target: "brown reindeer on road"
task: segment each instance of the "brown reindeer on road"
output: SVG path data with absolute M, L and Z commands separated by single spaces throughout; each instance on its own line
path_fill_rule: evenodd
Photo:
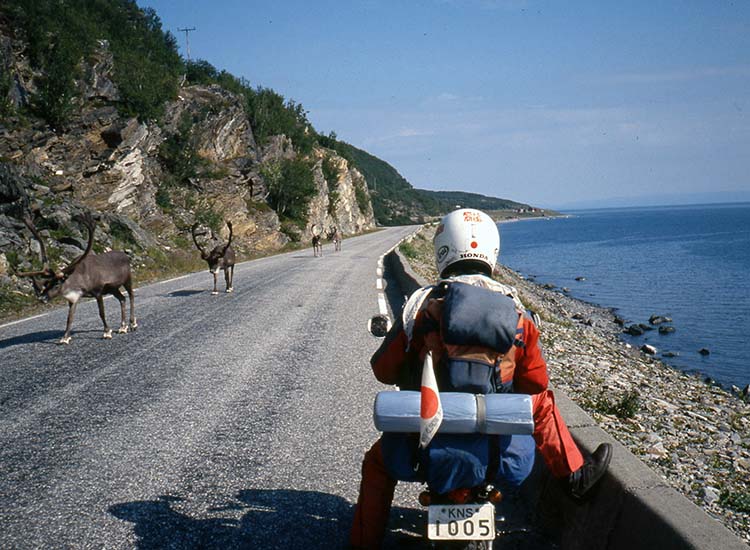
M 212 294 L 217 296 L 217 274 L 220 269 L 224 270 L 226 289 L 227 294 L 233 292 L 233 276 L 235 261 L 235 253 L 231 246 L 233 234 L 233 228 L 231 222 L 227 220 L 227 226 L 229 229 L 229 237 L 226 245 L 220 244 L 216 246 L 208 253 L 200 244 L 197 237 L 205 235 L 206 232 L 195 233 L 200 223 L 196 223 L 192 226 L 191 231 L 194 242 L 200 253 L 202 259 L 208 263 L 209 270 L 213 275 L 214 284 Z
M 334 225 L 328 230 L 327 234 L 329 241 L 333 242 L 334 248 L 334 252 L 341 251 L 341 237 L 339 233 L 338 228 Z
M 121 304 L 121 323 L 118 333 L 127 333 L 129 328 L 126 322 L 125 298 L 119 289 L 123 286 L 128 294 L 130 302 L 130 329 L 137 330 L 135 314 L 129 255 L 119 251 L 112 251 L 99 255 L 91 253 L 94 237 L 95 223 L 90 213 L 86 213 L 82 220 L 88 231 L 88 243 L 83 254 L 61 270 L 52 269 L 46 254 L 45 246 L 30 216 L 24 217 L 24 222 L 39 243 L 43 265 L 42 270 L 29 272 L 16 272 L 17 276 L 30 277 L 37 297 L 45 303 L 59 295 L 63 296 L 69 303 L 69 307 L 66 329 L 60 343 L 69 344 L 71 340 L 71 327 L 78 302 L 83 297 L 94 297 L 97 302 L 100 316 L 104 325 L 103 339 L 112 339 L 112 331 L 107 324 L 104 307 L 103 297 L 111 293 Z
M 314 255 L 316 257 L 320 256 L 321 258 L 323 255 L 322 233 L 322 229 L 317 226 L 317 224 L 313 224 L 311 228 L 312 238 L 312 243 Z

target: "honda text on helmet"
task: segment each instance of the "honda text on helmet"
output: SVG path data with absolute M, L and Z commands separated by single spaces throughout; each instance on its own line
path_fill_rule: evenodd
M 449 277 L 457 268 L 466 273 L 467 268 L 491 275 L 498 257 L 500 245 L 500 236 L 495 222 L 485 213 L 474 209 L 460 209 L 452 212 L 443 217 L 438 227 L 433 241 L 437 268 L 441 277 Z

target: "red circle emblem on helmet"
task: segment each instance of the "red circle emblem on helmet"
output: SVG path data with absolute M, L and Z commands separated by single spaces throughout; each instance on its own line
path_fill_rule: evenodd
M 474 249 L 477 248 L 478 244 L 476 241 L 472 241 L 470 246 Z

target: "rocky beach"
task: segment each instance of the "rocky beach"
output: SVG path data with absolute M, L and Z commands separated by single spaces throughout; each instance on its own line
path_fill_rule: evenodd
M 750 546 L 750 406 L 746 397 L 713 384 L 706 376 L 695 376 L 682 373 L 620 339 L 623 328 L 612 311 L 567 296 L 561 292 L 529 281 L 510 269 L 499 265 L 494 276 L 502 282 L 516 287 L 523 302 L 541 316 L 542 343 L 553 388 L 565 393 L 592 416 L 600 426 L 667 481 L 672 486 L 734 532 Z M 434 281 L 436 277 L 431 243 L 435 228 L 427 226 L 401 248 L 415 272 L 427 281 Z

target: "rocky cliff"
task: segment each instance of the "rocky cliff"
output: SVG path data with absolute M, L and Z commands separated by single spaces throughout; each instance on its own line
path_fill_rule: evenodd
M 99 41 L 95 54 L 81 61 L 73 112 L 64 128 L 51 128 L 32 113 L 40 76 L 27 61 L 23 46 L 0 26 L 0 65 L 6 85 L 0 121 L 0 285 L 28 288 L 10 274 L 11 268 L 25 269 L 38 262 L 38 247 L 20 217 L 31 209 L 51 256 L 62 263 L 80 254 L 86 242 L 74 217 L 83 210 L 92 210 L 99 219 L 95 249 L 126 248 L 133 258 L 138 279 L 138 266 L 149 272 L 177 256 L 195 256 L 188 229 L 197 221 L 221 235 L 230 219 L 234 226 L 235 244 L 241 256 L 247 257 L 280 249 L 290 241 L 307 240 L 312 225 L 337 226 L 343 235 L 352 235 L 376 226 L 363 174 L 332 150 L 317 146 L 303 156 L 284 135 L 273 136 L 262 146 L 257 145 L 243 99 L 217 86 L 181 86 L 178 97 L 167 104 L 160 120 L 143 121 L 123 115 L 118 103 L 120 95 L 112 77 L 114 63 L 106 41 Z M 313 186 L 303 214 L 290 221 L 272 206 L 269 175 L 289 161 L 300 161 L 308 168 Z M 274 183 L 282 186 L 290 183 L 282 178 Z

